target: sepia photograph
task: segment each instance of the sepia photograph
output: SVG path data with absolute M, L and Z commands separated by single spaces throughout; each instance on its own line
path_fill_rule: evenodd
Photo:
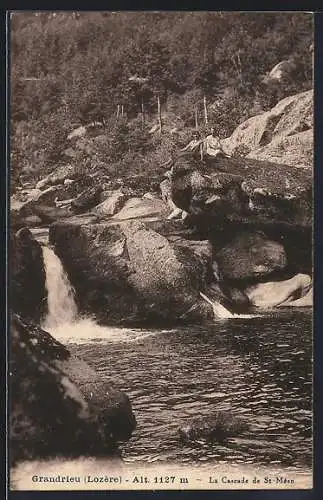
M 314 14 L 303 11 L 26 11 L 7 12 L 7 40 L 9 165 L 8 289 L 9 305 L 8 359 L 9 490 L 286 490 L 313 489 L 313 200 Z

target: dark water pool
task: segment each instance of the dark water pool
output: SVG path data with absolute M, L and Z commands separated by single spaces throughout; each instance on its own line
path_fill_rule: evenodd
M 73 346 L 73 351 L 81 356 L 107 379 L 113 379 L 118 387 L 127 392 L 131 399 L 138 425 L 136 431 L 130 441 L 122 446 L 122 453 L 125 461 L 162 462 L 174 461 L 184 464 L 235 463 L 267 465 L 272 464 L 288 468 L 307 468 L 311 466 L 312 448 L 312 311 L 281 311 L 271 315 L 265 315 L 248 319 L 236 319 L 201 327 L 195 326 L 163 331 L 129 342 L 107 341 Z M 180 442 L 177 433 L 178 427 L 187 425 L 197 416 L 209 418 L 217 410 L 229 410 L 249 421 L 252 430 L 223 444 L 209 443 L 202 439 L 189 444 Z

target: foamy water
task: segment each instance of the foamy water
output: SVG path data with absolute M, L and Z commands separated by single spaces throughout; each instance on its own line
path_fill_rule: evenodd
M 62 323 L 54 327 L 48 329 L 55 339 L 65 344 L 71 343 L 80 345 L 84 344 L 88 344 L 92 342 L 108 343 L 121 342 L 133 342 L 157 335 L 164 334 L 172 331 L 170 330 L 153 330 L 136 329 L 100 326 L 92 318 L 86 318 L 82 319 L 78 319 L 72 322 L 66 323 Z

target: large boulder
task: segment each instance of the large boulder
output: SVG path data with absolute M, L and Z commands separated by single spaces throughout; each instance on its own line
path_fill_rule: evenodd
M 171 197 L 176 206 L 188 212 L 198 216 L 215 216 L 221 218 L 229 216 L 233 214 L 245 214 L 248 209 L 249 198 L 241 187 L 242 178 L 236 178 L 232 175 L 221 172 L 205 172 L 194 163 L 190 163 L 186 160 L 179 159 L 173 166 L 170 173 L 171 183 Z
M 259 279 L 269 275 L 276 271 L 280 271 L 284 270 L 287 264 L 287 257 L 283 245 L 277 242 L 269 240 L 265 235 L 257 232 L 248 232 L 244 231 L 233 236 L 232 240 L 223 247 L 215 255 L 215 259 L 218 265 L 224 280 L 246 280 L 255 278 Z
M 269 84 L 279 82 L 279 83 L 284 82 L 292 77 L 295 73 L 297 66 L 292 59 L 288 59 L 281 61 L 277 64 L 264 76 L 263 81 L 264 83 Z
M 43 224 L 50 224 L 58 220 L 67 218 L 71 217 L 72 213 L 69 208 L 43 205 L 38 205 L 33 207 L 34 214 L 38 216 L 41 220 Z
M 105 382 L 87 365 L 81 360 L 72 356 L 67 349 L 39 327 L 25 321 L 14 315 L 11 320 L 10 380 L 11 396 L 10 426 L 11 456 L 12 463 L 27 459 L 39 459 L 48 457 L 111 454 L 115 452 L 116 441 L 128 439 L 135 427 L 135 420 L 128 397 Z
M 209 242 L 171 241 L 140 221 L 124 221 L 120 223 L 105 223 L 82 226 L 65 223 L 57 223 L 50 226 L 49 238 L 62 262 L 77 293 L 81 309 L 93 313 L 105 323 L 142 323 L 146 321 L 175 321 L 199 300 L 199 291 L 204 288 L 212 277 L 212 248 Z
M 312 171 L 308 169 L 296 169 L 292 166 L 282 165 L 245 158 L 228 158 L 222 157 L 215 160 L 213 164 L 206 166 L 199 164 L 192 158 L 178 158 L 170 171 L 172 198 L 177 206 L 190 213 L 207 218 L 212 218 L 218 222 L 225 220 L 263 224 L 272 224 L 283 223 L 311 227 L 312 219 Z
M 159 218 L 164 218 L 169 214 L 170 210 L 169 208 L 163 201 L 156 197 L 153 196 L 149 199 L 144 197 L 140 198 L 131 198 L 127 200 L 121 210 L 114 215 L 113 219 L 120 221 L 121 220 L 125 220 L 134 219 L 143 220 Z
M 230 137 L 222 141 L 223 147 L 227 153 L 232 154 L 236 151 L 243 149 L 248 153 L 247 157 L 270 161 L 300 167 L 313 167 L 313 90 L 309 90 L 283 99 L 275 107 L 270 110 L 250 118 L 238 126 Z
M 45 284 L 45 274 L 42 251 L 41 245 L 35 240 L 31 232 L 26 228 L 22 228 L 16 234 L 12 233 L 10 237 L 10 255 L 9 259 L 10 271 L 10 305 L 12 310 L 26 317 L 39 322 L 44 312 L 44 306 L 47 295 Z
M 93 213 L 103 216 L 112 216 L 122 209 L 123 206 L 126 201 L 127 197 L 121 190 L 117 190 L 109 193 L 105 199 L 93 209 Z
M 217 249 L 224 245 L 227 237 L 238 232 L 263 231 L 269 239 L 283 244 L 287 254 L 291 273 L 311 273 L 312 261 L 312 173 L 311 169 L 300 168 L 243 158 L 217 158 L 212 165 L 206 166 L 188 158 L 177 158 L 171 170 L 171 180 L 172 198 L 176 205 L 189 213 L 190 223 L 198 227 L 202 239 L 210 239 Z
M 71 355 L 68 360 L 54 360 L 55 366 L 62 370 L 78 387 L 93 411 L 98 414 L 99 421 L 112 436 L 115 441 L 126 441 L 131 437 L 132 433 L 136 426 L 136 422 L 128 396 L 123 392 L 117 389 L 111 382 L 106 380 L 97 372 L 81 359 L 75 356 Z

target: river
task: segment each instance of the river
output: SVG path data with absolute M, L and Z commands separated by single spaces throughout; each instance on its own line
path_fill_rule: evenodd
M 42 246 L 46 273 L 46 287 L 48 291 L 48 313 L 43 325 L 56 339 L 67 345 L 70 350 L 93 366 L 101 376 L 129 395 L 137 421 L 137 428 L 130 440 L 120 446 L 124 462 L 189 465 L 236 464 L 289 468 L 303 470 L 311 468 L 312 450 L 312 309 L 282 308 L 252 315 L 214 321 L 210 324 L 161 330 L 153 330 L 118 328 L 98 325 L 93 319 L 83 318 L 78 314 L 74 298 L 74 291 L 59 259 L 50 247 Z M 188 426 L 196 416 L 207 420 L 221 410 L 227 410 L 251 424 L 249 430 L 223 443 L 210 442 L 201 438 L 188 443 L 179 439 L 178 428 Z
M 212 463 L 274 465 L 285 468 L 310 468 L 312 455 L 311 443 L 312 393 L 312 316 L 310 311 L 301 310 L 282 311 L 247 319 L 228 320 L 204 326 L 196 326 L 166 330 L 147 331 L 105 328 L 103 337 L 100 327 L 96 336 L 94 324 L 88 323 L 90 342 L 82 334 L 78 341 L 65 339 L 74 353 L 82 357 L 104 377 L 114 380 L 119 389 L 126 391 L 130 397 L 137 420 L 137 429 L 128 443 L 122 445 L 122 456 L 126 462 L 175 462 L 179 464 L 208 464 Z M 236 415 L 243 417 L 251 424 L 252 432 L 229 440 L 226 444 L 209 443 L 202 439 L 189 444 L 180 442 L 177 432 L 178 428 L 189 424 L 195 416 L 209 417 L 217 411 L 230 409 Z

